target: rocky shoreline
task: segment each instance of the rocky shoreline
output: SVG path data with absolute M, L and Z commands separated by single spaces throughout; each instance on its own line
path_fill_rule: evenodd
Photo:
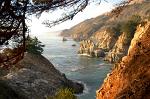
M 93 57 L 104 57 L 105 55 L 104 51 L 96 46 L 92 41 L 93 40 L 82 40 L 84 41 L 80 42 L 80 47 L 78 53 L 79 54 L 85 55 Z
M 149 17 L 150 12 L 149 14 L 150 7 L 149 9 L 150 4 L 148 0 L 140 0 L 142 1 L 136 0 L 138 1 L 133 0 L 133 2 L 124 9 L 118 17 L 111 17 L 112 12 L 106 13 L 95 18 L 88 19 L 74 26 L 69 29 L 63 30 L 60 35 L 64 37 L 70 37 L 76 41 L 80 41 L 80 47 L 78 53 L 81 54 L 87 54 L 88 56 L 95 57 L 103 57 L 105 61 L 106 60 L 113 63 L 117 62 L 121 60 L 123 56 L 127 55 L 128 50 L 130 45 L 130 43 L 133 38 L 134 33 L 131 33 L 136 30 L 136 26 L 132 26 L 136 23 L 130 24 L 131 22 L 139 20 L 139 23 L 141 20 L 148 19 Z M 130 14 L 127 13 L 130 11 L 134 12 Z M 132 27 L 132 31 L 131 29 Z
M 15 93 L 17 93 L 22 96 L 26 99 L 43 99 L 47 96 L 52 96 L 61 88 L 70 88 L 74 90 L 76 94 L 81 93 L 82 93 L 84 88 L 83 84 L 75 82 L 66 78 L 65 74 L 62 73 L 56 69 L 55 68 L 46 58 L 41 55 L 38 55 L 26 53 L 24 59 L 22 60 L 10 69 L 5 75 L 1 76 L 1 80 L 5 82 Z

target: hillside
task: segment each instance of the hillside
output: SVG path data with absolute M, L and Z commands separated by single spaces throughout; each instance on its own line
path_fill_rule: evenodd
M 116 62 L 120 60 L 123 56 L 127 55 L 128 50 L 129 46 L 134 34 L 136 26 L 141 22 L 150 18 L 150 1 L 146 1 L 141 0 L 143 1 L 137 1 L 125 7 L 121 13 L 116 17 L 117 16 L 111 16 L 112 11 L 106 14 L 98 16 L 98 17 L 86 20 L 67 30 L 62 31 L 61 35 L 64 36 L 71 37 L 75 40 L 79 41 L 86 40 L 91 40 L 94 44 L 92 52 L 89 51 L 90 48 L 83 48 L 83 46 L 80 46 L 79 53 L 82 52 L 82 53 L 80 54 L 85 53 L 89 54 L 86 52 L 93 53 L 95 50 L 100 49 L 101 49 L 106 52 L 104 53 L 106 54 L 104 58 L 109 61 L 112 62 Z M 82 45 L 88 46 L 90 45 L 83 44 Z
M 96 99 L 150 99 L 150 57 L 150 21 L 144 25 L 140 25 L 138 26 L 133 39 L 132 39 L 127 56 L 123 57 L 121 61 L 117 64 L 114 65 L 114 68 L 111 73 L 107 74 L 107 76 L 104 81 L 103 85 L 101 87 L 97 92 L 97 96 Z
M 95 18 L 89 19 L 88 19 L 76 25 L 69 29 L 63 30 L 61 34 L 61 36 L 70 37 L 71 37 L 75 40 L 80 41 L 84 39 L 87 39 L 100 28 L 105 24 L 105 21 L 109 19 L 109 17 L 105 15 L 102 15 Z
M 142 17 L 142 18 L 149 17 L 150 13 L 150 2 L 148 1 L 143 3 L 138 3 L 126 6 L 126 7 L 118 17 L 113 16 L 115 17 L 110 16 L 108 15 L 112 12 L 102 15 L 98 16 L 98 17 L 86 20 L 76 25 L 69 29 L 63 30 L 61 34 L 63 36 L 69 36 L 76 40 L 84 40 L 91 37 L 94 33 L 99 31 L 105 28 L 112 27 L 118 23 L 128 20 L 132 15 L 138 15 Z
M 4 90 L 4 93 L 0 93 L 0 97 L 4 97 L 0 99 L 45 99 L 46 96 L 53 96 L 59 89 L 64 88 L 72 88 L 75 92 L 76 93 L 82 93 L 83 89 L 83 85 L 79 83 L 74 82 L 66 78 L 65 74 L 63 74 L 56 69 L 55 68 L 46 58 L 41 55 L 37 55 L 28 53 L 26 53 L 24 58 L 18 63 L 7 71 L 8 72 L 3 73 L 3 76 L 1 73 L 0 80 L 0 84 L 2 81 L 2 84 L 0 86 L 0 91 Z M 14 97 L 11 98 L 6 98 L 10 96 L 9 95 Z M 21 97 L 23 98 L 18 98 Z M 6 90 L 6 94 L 5 92 Z M 6 86 L 3 86 L 4 85 Z

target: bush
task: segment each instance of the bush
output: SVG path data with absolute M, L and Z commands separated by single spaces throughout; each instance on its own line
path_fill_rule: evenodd
M 133 15 L 130 19 L 131 20 L 129 20 L 123 24 L 122 24 L 120 28 L 122 28 L 120 30 L 121 32 L 125 32 L 126 33 L 127 43 L 126 41 L 127 44 L 131 42 L 130 41 L 133 37 L 136 30 L 137 25 L 141 23 L 141 17 L 137 15 Z
M 33 38 L 29 37 L 26 43 L 26 48 L 27 52 L 35 54 L 42 54 L 43 51 L 43 47 L 46 46 L 41 43 L 43 42 L 41 42 L 35 37 Z
M 58 90 L 58 91 L 55 96 L 51 97 L 53 96 L 49 96 L 45 99 L 76 99 L 78 98 L 74 95 L 74 91 L 73 90 L 69 88 L 64 88 L 66 89 L 62 89 Z
M 129 34 L 128 35 L 129 37 L 131 33 L 131 37 L 133 35 L 135 31 L 137 26 L 141 21 L 141 17 L 137 15 L 133 15 L 131 18 L 131 19 L 121 26 L 121 32 L 125 32 Z

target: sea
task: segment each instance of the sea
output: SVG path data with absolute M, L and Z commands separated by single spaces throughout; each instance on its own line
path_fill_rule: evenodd
M 84 84 L 84 90 L 82 94 L 79 94 L 77 95 L 78 99 L 95 99 L 96 97 L 96 90 L 98 90 L 102 84 L 108 72 L 109 73 L 110 71 L 112 66 L 113 65 L 108 62 L 102 60 L 104 59 L 98 58 L 93 58 L 83 55 L 81 55 L 77 54 L 79 47 L 79 42 L 77 42 L 71 39 L 72 38 L 67 38 L 67 41 L 62 41 L 63 38 L 57 34 L 60 34 L 58 33 L 43 33 L 43 35 L 41 35 L 37 36 L 40 41 L 45 45 L 43 54 L 55 67 L 57 69 L 63 73 L 65 73 L 66 77 L 74 81 L 80 82 Z M 77 46 L 72 46 L 72 45 L 76 45 Z

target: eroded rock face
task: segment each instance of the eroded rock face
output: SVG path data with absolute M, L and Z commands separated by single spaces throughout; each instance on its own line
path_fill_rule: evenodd
M 96 91 L 97 96 L 96 99 L 150 99 L 150 22 L 146 22 L 148 23 L 143 26 L 139 26 L 131 42 L 131 46 L 129 48 L 128 55 L 124 57 L 123 57 L 121 62 L 115 65 L 115 68 L 111 71 L 113 72 L 109 73 L 105 79 L 103 84 L 100 89 Z
M 109 51 L 111 48 L 112 50 L 112 48 L 115 44 L 117 39 L 118 38 L 114 36 L 114 33 L 111 33 L 108 29 L 104 29 L 104 30 L 99 31 L 94 34 L 91 38 L 94 38 L 92 39 L 96 40 L 97 44 L 97 47 L 99 48 L 106 49 L 104 50 Z
M 35 55 L 27 53 L 24 58 L 23 60 L 22 60 L 15 66 L 19 68 L 14 69 L 16 70 L 11 70 L 7 75 L 3 77 L 3 80 L 17 93 L 21 94 L 21 96 L 23 96 L 27 99 L 44 99 L 44 97 L 54 95 L 56 91 L 60 88 L 66 87 L 74 89 L 76 93 L 81 93 L 83 90 L 83 85 L 79 83 L 74 82 L 66 78 L 65 74 L 60 73 L 59 71 L 55 69 L 53 65 L 45 58 L 44 57 L 39 55 Z
M 111 62 L 116 62 L 120 60 L 123 56 L 127 55 L 128 50 L 129 46 L 128 42 L 129 43 L 130 43 L 131 39 L 128 41 L 127 42 L 127 38 L 126 33 L 122 33 L 118 38 L 118 39 L 114 46 L 109 52 L 105 59 L 106 60 L 110 61 Z
M 91 40 L 82 40 L 84 41 L 80 42 L 80 47 L 78 53 L 80 54 L 84 54 L 94 57 L 104 57 L 105 55 L 104 51 L 102 49 L 98 48 L 96 44 Z
M 84 40 L 80 43 L 79 54 L 87 54 L 94 57 L 105 57 L 104 59 L 108 61 L 113 63 L 119 61 L 123 56 L 127 55 L 128 50 L 132 37 L 131 39 L 127 39 L 126 33 L 120 33 L 120 35 L 115 36 L 115 34 L 110 32 L 109 29 L 103 29 L 105 30 L 101 30 L 101 32 L 98 32 L 94 34 L 91 38 L 91 40 Z

